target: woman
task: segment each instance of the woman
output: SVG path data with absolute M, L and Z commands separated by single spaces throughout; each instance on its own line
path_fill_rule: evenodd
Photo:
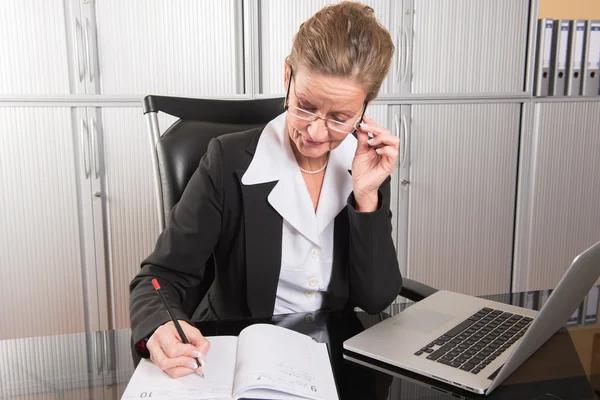
M 394 48 L 389 33 L 374 19 L 373 10 L 361 4 L 347 2 L 324 8 L 303 24 L 294 39 L 292 52 L 285 62 L 286 112 L 262 128 L 223 136 L 213 140 L 178 204 L 174 209 L 153 253 L 143 262 L 141 271 L 131 284 L 131 312 L 132 336 L 139 354 L 146 349 L 154 362 L 172 377 L 187 375 L 196 369 L 194 358 L 209 351 L 209 344 L 181 309 L 186 290 L 202 282 L 205 262 L 214 251 L 215 279 L 193 319 L 209 320 L 333 309 L 357 306 L 371 313 L 380 312 L 394 300 L 402 285 L 391 234 L 390 189 L 389 177 L 395 168 L 398 154 L 398 139 L 364 115 L 368 103 L 376 97 L 390 64 Z M 158 278 L 191 344 L 182 344 L 150 282 L 153 277 Z

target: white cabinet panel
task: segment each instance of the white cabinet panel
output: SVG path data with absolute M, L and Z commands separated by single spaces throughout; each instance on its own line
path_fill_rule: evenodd
M 67 47 L 65 20 L 65 10 L 62 2 L 42 0 L 2 0 L 0 16 L 0 95 L 25 94 L 69 94 L 69 85 Z
M 158 224 L 154 182 L 150 149 L 150 142 L 141 108 L 103 108 L 102 113 L 103 148 L 105 171 L 105 196 L 107 229 L 109 240 L 109 262 L 112 278 L 112 288 L 115 323 L 115 328 L 125 328 L 129 326 L 129 283 L 139 271 L 141 262 L 148 256 L 153 249 L 158 235 Z
M 459 104 L 413 106 L 410 139 L 410 167 L 407 273 L 408 277 L 435 287 L 475 295 L 506 293 L 510 288 L 513 235 L 514 204 L 516 185 L 517 157 L 521 104 Z
M 366 108 L 365 115 L 375 120 L 376 124 L 389 130 L 392 131 L 392 127 L 390 125 L 388 118 L 388 112 L 389 106 L 385 105 L 371 105 Z
M 0 247 L 2 254 L 0 274 L 6 284 L 0 295 L 0 321 L 12 321 L 0 324 L 0 339 L 80 332 L 84 332 L 84 309 L 82 275 L 82 258 L 78 209 L 75 153 L 80 150 L 74 147 L 71 108 L 35 108 L 7 107 L 0 110 Z
M 394 241 L 396 248 L 400 270 L 403 276 L 407 276 L 407 248 L 406 248 L 408 232 L 409 170 L 410 144 L 410 134 L 411 106 L 407 105 L 401 106 L 390 106 L 390 130 L 394 135 L 399 137 L 399 152 L 397 168 L 392 177 L 392 207 L 393 217 L 392 221 L 394 230 Z
M 5 399 L 11 398 L 28 399 L 89 399 L 88 386 L 92 377 L 88 374 L 89 347 L 84 334 L 71 334 L 6 340 L 0 340 L 0 398 Z M 77 389 L 82 391 L 71 392 Z
M 95 2 L 95 11 L 99 69 L 102 94 L 166 94 L 187 96 L 236 95 L 238 70 L 241 66 L 242 54 L 236 55 L 237 31 L 241 29 L 235 18 L 235 0 L 210 1 L 182 0 L 174 1 L 162 0 L 132 1 L 103 0 Z
M 522 169 L 529 172 L 520 178 L 515 251 L 514 291 L 550 289 L 554 288 L 574 258 L 585 249 L 600 240 L 600 102 L 580 102 L 576 103 L 548 103 L 535 105 L 535 128 L 531 137 L 524 137 Z
M 524 91 L 529 9 L 529 2 L 524 0 L 414 0 L 414 29 L 413 38 L 412 93 L 419 93 L 516 92 Z
M 285 93 L 284 80 L 284 60 L 290 53 L 292 46 L 292 41 L 301 24 L 312 16 L 325 5 L 339 2 L 334 0 L 298 0 L 291 2 L 282 2 L 278 0 L 260 0 L 260 36 L 259 40 L 260 50 L 260 64 L 261 88 L 260 93 L 269 94 L 280 94 Z M 389 30 L 391 25 L 390 18 L 390 3 L 385 0 L 366 0 L 362 2 L 372 7 L 378 20 Z M 380 93 L 386 93 L 387 79 L 383 84 Z

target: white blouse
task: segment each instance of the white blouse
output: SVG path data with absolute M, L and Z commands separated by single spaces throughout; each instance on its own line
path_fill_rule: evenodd
M 332 272 L 334 229 L 334 219 L 346 205 L 347 199 L 352 191 L 352 180 L 350 172 L 357 144 L 355 137 L 350 134 L 330 155 L 316 213 L 302 175 L 290 144 L 290 138 L 285 132 L 286 112 L 272 121 L 265 127 L 257 145 L 255 155 L 242 179 L 242 184 L 249 185 L 278 181 L 268 197 L 268 201 L 283 218 L 281 270 L 277 289 L 274 314 L 315 311 L 327 306 L 327 292 Z

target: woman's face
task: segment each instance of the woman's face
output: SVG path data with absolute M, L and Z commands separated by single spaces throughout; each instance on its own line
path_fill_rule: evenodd
M 353 126 L 362 115 L 364 102 L 367 94 L 365 88 L 353 80 L 341 77 L 313 74 L 305 68 L 299 68 L 293 71 L 293 76 L 289 93 L 288 103 L 292 112 L 287 112 L 286 127 L 292 142 L 300 154 L 308 158 L 320 158 L 340 145 L 349 133 L 340 132 L 327 128 L 324 119 L 329 119 Z M 321 118 L 311 122 L 294 116 L 292 107 L 297 107 L 317 115 Z M 285 85 L 287 90 L 290 74 L 290 68 L 286 63 Z

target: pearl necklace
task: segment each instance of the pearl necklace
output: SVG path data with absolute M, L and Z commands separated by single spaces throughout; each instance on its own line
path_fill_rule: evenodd
M 302 168 L 300 166 L 300 169 L 303 173 L 308 174 L 316 174 L 324 170 L 326 167 L 328 163 L 328 159 L 327 159 L 324 165 L 320 168 L 314 171 L 310 171 Z

